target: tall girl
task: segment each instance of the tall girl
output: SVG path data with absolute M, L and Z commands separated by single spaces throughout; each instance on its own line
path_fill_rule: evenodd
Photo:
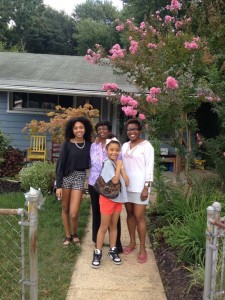
M 80 241 L 77 235 L 78 222 L 78 218 L 85 178 L 86 173 L 86 169 L 88 169 L 90 164 L 90 152 L 92 132 L 93 130 L 90 121 L 84 117 L 75 117 L 77 118 L 72 118 L 67 122 L 65 130 L 65 142 L 63 143 L 61 152 L 56 167 L 56 196 L 62 200 L 62 217 L 65 233 L 65 237 L 63 245 L 68 245 L 72 242 L 79 245 Z

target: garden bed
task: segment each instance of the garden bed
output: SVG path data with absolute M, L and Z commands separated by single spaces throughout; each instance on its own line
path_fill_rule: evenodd
M 150 216 L 150 223 L 148 226 L 149 238 L 152 245 L 155 245 L 154 252 L 157 264 L 167 297 L 167 300 L 199 300 L 203 298 L 203 289 L 196 287 L 192 287 L 188 293 L 188 289 L 191 282 L 190 283 L 189 271 L 185 269 L 184 263 L 178 262 L 178 258 L 177 251 L 168 246 L 165 242 L 163 237 L 157 236 L 157 241 L 151 233 L 155 228 L 155 223 L 157 223 L 157 216 Z
M 0 194 L 4 193 L 13 192 L 18 192 L 22 189 L 21 188 L 20 182 L 17 181 L 7 180 L 0 179 Z

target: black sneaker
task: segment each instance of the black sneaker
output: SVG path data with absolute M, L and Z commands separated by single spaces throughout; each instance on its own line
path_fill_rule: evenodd
M 109 251 L 108 253 L 108 257 L 113 261 L 113 263 L 118 265 L 122 263 L 122 262 L 118 254 L 117 248 L 116 247 L 112 247 Z
M 99 268 L 101 262 L 102 252 L 101 250 L 97 249 L 95 249 L 93 253 L 93 255 L 92 268 Z

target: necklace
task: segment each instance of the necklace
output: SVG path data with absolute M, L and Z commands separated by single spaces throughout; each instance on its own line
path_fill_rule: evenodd
M 75 144 L 77 148 L 82 149 L 85 147 L 85 139 L 82 146 L 77 145 L 79 144 L 74 141 L 74 145 Z

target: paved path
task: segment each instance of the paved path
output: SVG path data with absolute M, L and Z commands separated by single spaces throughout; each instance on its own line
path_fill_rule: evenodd
M 152 249 L 148 246 L 147 248 L 148 260 L 146 264 L 139 264 L 137 261 L 138 249 L 126 256 L 121 253 L 121 258 L 123 262 L 121 265 L 114 265 L 107 257 L 108 248 L 104 246 L 103 251 L 102 263 L 99 269 L 92 269 L 91 264 L 94 246 L 91 237 L 91 219 L 90 217 L 86 235 L 82 243 L 82 251 L 76 263 L 67 296 L 66 300 L 85 300 L 89 299 L 98 300 L 123 300 L 166 300 L 164 289 L 161 280 Z M 126 222 L 126 214 L 124 208 L 121 215 L 122 229 L 122 242 L 123 246 L 128 245 L 129 239 Z M 148 238 L 145 245 L 150 245 Z

